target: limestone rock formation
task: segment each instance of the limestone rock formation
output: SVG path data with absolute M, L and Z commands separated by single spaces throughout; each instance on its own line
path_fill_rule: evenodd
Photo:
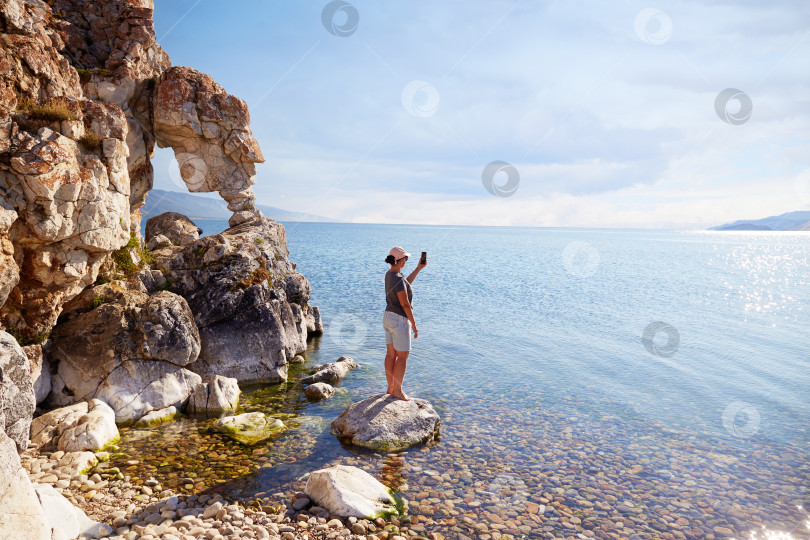
M 0 5 L 0 137 L 0 198 L 19 215 L 7 233 L 21 277 L 0 311 L 1 321 L 28 341 L 40 341 L 55 323 L 62 305 L 95 280 L 99 269 L 110 252 L 128 243 L 131 229 L 137 231 L 140 207 L 152 183 L 150 158 L 154 145 L 148 120 L 145 131 L 141 126 L 150 117 L 149 80 L 170 66 L 168 58 L 155 42 L 151 18 L 151 3 L 121 0 L 113 2 L 83 2 L 79 0 L 56 0 L 48 3 L 7 0 Z
M 304 393 L 307 398 L 312 401 L 319 401 L 331 398 L 335 393 L 335 388 L 326 383 L 321 382 L 317 382 L 306 387 Z
M 215 375 L 205 383 L 197 386 L 189 399 L 186 412 L 191 415 L 210 416 L 217 416 L 223 413 L 235 411 L 238 407 L 240 392 L 238 382 L 234 379 Z
M 386 452 L 398 451 L 413 446 L 430 442 L 439 434 L 439 416 L 427 400 L 413 398 L 409 401 L 404 401 L 387 394 L 379 394 L 355 403 L 342 412 L 331 424 L 330 433 L 345 443 Z
M 28 431 L 34 409 L 34 395 L 27 358 L 15 339 L 7 333 L 0 331 L 0 538 L 28 538 L 37 540 L 51 538 L 43 526 L 44 516 L 29 479 L 22 467 L 18 452 L 26 448 L 29 435 Z
M 356 467 L 340 465 L 311 472 L 304 491 L 307 496 L 319 506 L 328 510 L 330 514 L 342 517 L 353 517 L 371 520 L 380 517 L 386 518 L 392 515 L 404 515 L 406 511 L 406 503 L 400 496 L 382 484 L 368 473 Z
M 342 356 L 335 362 L 319 366 L 317 371 L 313 374 L 301 379 L 302 384 L 312 384 L 322 382 L 332 385 L 340 382 L 350 370 L 360 366 L 349 356 Z
M 226 416 L 217 421 L 214 425 L 214 429 L 218 430 L 237 442 L 246 445 L 253 445 L 272 437 L 281 431 L 285 427 L 281 420 L 272 418 L 261 412 L 251 412 L 233 416 Z
M 150 218 L 146 221 L 145 230 L 145 237 L 148 246 L 156 236 L 162 235 L 172 244 L 182 246 L 194 241 L 198 240 L 202 230 L 198 227 L 186 216 L 175 212 L 167 212 Z M 165 242 L 160 244 L 151 244 L 154 246 L 160 246 L 165 247 Z
M 47 359 L 43 356 L 41 344 L 34 344 L 22 347 L 29 361 L 30 373 L 33 384 L 36 404 L 42 403 L 47 397 L 51 389 L 51 382 L 50 365 Z
M 0 417 L 0 430 L 9 436 L 16 444 L 20 451 L 24 450 L 28 444 L 31 419 L 35 409 L 35 399 L 28 359 L 22 349 L 13 337 L 6 332 L 0 331 L 0 405 L 2 413 Z
M 196 361 L 200 348 L 199 335 L 190 310 L 184 298 L 167 291 L 162 291 L 150 296 L 140 292 L 127 290 L 115 292 L 106 302 L 55 327 L 47 346 L 50 358 L 58 362 L 58 370 L 54 378 L 50 400 L 53 405 L 60 406 L 95 397 L 102 399 L 114 409 L 117 423 L 126 423 L 137 420 L 150 411 L 183 404 L 201 378 L 184 367 Z
M 190 192 L 203 192 L 218 191 L 228 203 L 228 208 L 235 213 L 229 224 L 234 225 L 262 215 L 255 207 L 255 199 L 251 186 L 255 181 L 255 164 L 265 161 L 249 126 L 250 120 L 247 105 L 240 98 L 230 95 L 208 75 L 187 67 L 171 67 L 158 78 L 154 95 L 154 133 L 159 146 L 173 148 L 184 181 Z
M 205 237 L 185 246 L 171 246 L 155 251 L 156 265 L 166 276 L 170 289 L 187 299 L 200 333 L 201 347 L 199 358 L 189 369 L 204 376 L 221 375 L 243 381 L 273 381 L 286 380 L 288 359 L 305 350 L 308 335 L 323 332 L 318 309 L 308 305 L 310 285 L 289 260 L 284 227 L 269 218 L 260 218 L 228 229 L 221 234 Z M 296 283 L 297 295 L 292 299 L 286 294 L 290 282 Z
M 17 218 L 17 212 L 10 208 L 5 208 L 11 205 L 7 202 L 0 199 L 0 307 L 4 304 L 10 293 L 19 281 L 19 268 L 14 258 L 14 247 L 9 238 L 9 231 L 13 223 Z

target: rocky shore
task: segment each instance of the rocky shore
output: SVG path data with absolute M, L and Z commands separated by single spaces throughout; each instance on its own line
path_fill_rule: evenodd
M 183 540 L 201 538 L 212 540 L 260 539 L 343 539 L 392 540 L 425 538 L 438 540 L 444 537 L 437 533 L 414 534 L 409 528 L 412 518 L 395 516 L 370 520 L 332 515 L 329 511 L 316 505 L 301 491 L 289 497 L 282 492 L 262 502 L 255 500 L 247 506 L 244 501 L 228 501 L 220 495 L 176 495 L 170 490 L 165 490 L 153 477 L 141 485 L 132 484 L 130 477 L 103 462 L 94 468 L 91 475 L 84 474 L 70 475 L 56 469 L 61 457 L 60 452 L 45 456 L 30 448 L 22 454 L 24 468 L 34 482 L 52 486 L 92 519 L 102 522 L 95 535 L 80 535 L 86 538 Z M 100 459 L 109 458 L 109 452 L 101 452 L 96 455 Z

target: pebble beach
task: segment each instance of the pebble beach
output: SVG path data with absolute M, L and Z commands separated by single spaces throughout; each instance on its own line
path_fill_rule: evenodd
M 772 445 L 730 437 L 723 441 L 714 432 L 696 433 L 665 424 L 641 423 L 631 413 L 569 416 L 564 401 L 551 409 L 534 406 L 516 407 L 515 399 L 483 392 L 479 399 L 458 399 L 451 409 L 448 403 L 435 403 L 442 416 L 441 439 L 427 446 L 386 454 L 339 446 L 328 432 L 329 418 L 300 414 L 305 403 L 294 377 L 287 384 L 247 389 L 243 395 L 244 410 L 261 408 L 284 420 L 290 430 L 277 438 L 249 448 L 238 444 L 209 429 L 211 420 L 184 419 L 146 429 L 124 428 L 120 443 L 99 456 L 101 463 L 88 473 L 69 478 L 51 471 L 57 455 L 24 455 L 24 465 L 34 482 L 50 482 L 92 518 L 110 524 L 110 538 L 338 538 L 478 538 L 485 540 L 524 538 L 682 539 L 745 538 L 810 538 L 804 489 L 810 479 L 806 450 L 783 444 L 775 454 Z M 342 520 L 317 507 L 302 494 L 308 471 L 338 464 L 360 467 L 403 495 L 409 504 L 408 517 L 379 523 Z M 323 406 L 325 411 L 340 409 L 341 393 L 335 404 Z

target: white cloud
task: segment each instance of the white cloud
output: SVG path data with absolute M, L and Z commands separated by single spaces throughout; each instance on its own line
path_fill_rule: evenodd
M 339 39 L 323 31 L 316 6 L 291 4 L 276 12 L 260 2 L 247 8 L 265 23 L 243 27 L 243 41 L 252 36 L 268 44 L 263 48 L 233 50 L 222 69 L 226 80 L 211 72 L 229 91 L 254 102 L 274 88 L 259 105 L 251 108 L 252 125 L 268 162 L 260 166 L 256 194 L 262 203 L 355 221 L 563 226 L 702 226 L 800 209 L 801 200 L 789 195 L 797 173 L 810 167 L 807 134 L 810 130 L 810 30 L 810 4 L 793 2 L 685 2 L 663 7 L 672 22 L 672 36 L 662 45 L 645 44 L 634 32 L 635 16 L 648 4 L 632 1 L 617 4 L 556 2 L 544 3 L 503 1 L 388 4 L 357 0 L 361 26 L 353 36 Z M 519 191 L 512 199 L 496 200 L 481 188 L 482 167 L 494 159 L 512 163 L 522 175 Z M 752 96 L 753 114 L 746 124 L 734 127 L 720 120 L 713 109 L 717 93 L 732 86 Z M 402 106 L 401 91 L 412 79 L 432 83 L 441 97 L 435 113 L 426 118 L 414 117 Z M 205 55 L 208 45 L 200 28 L 194 43 L 179 43 L 184 36 L 175 29 L 176 47 L 196 47 L 192 54 Z

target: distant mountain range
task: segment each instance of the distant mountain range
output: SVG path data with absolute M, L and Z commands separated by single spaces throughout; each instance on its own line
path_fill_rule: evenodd
M 227 204 L 222 198 L 213 198 L 187 193 L 175 192 L 153 189 L 147 194 L 146 201 L 140 212 L 145 220 L 165 212 L 178 212 L 192 219 L 229 219 L 233 213 L 227 209 Z M 266 205 L 256 205 L 266 216 L 278 221 L 336 222 L 336 220 L 308 213 L 290 211 Z
M 795 211 L 776 216 L 769 217 L 755 220 L 739 220 L 732 223 L 710 228 L 709 230 L 726 231 L 741 230 L 806 231 L 810 231 L 810 211 Z

